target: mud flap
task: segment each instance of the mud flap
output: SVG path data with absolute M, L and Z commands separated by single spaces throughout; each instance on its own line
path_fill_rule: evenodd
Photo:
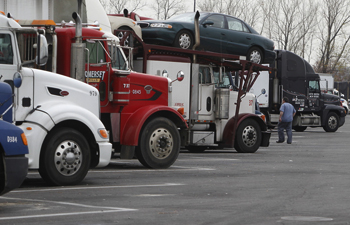
M 267 147 L 269 146 L 269 142 L 271 134 L 271 132 L 266 131 L 262 131 L 261 134 L 262 134 L 262 138 L 260 146 L 263 147 Z

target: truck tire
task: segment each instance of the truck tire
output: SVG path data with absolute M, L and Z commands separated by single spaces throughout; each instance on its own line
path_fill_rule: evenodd
M 261 143 L 261 130 L 259 125 L 255 120 L 251 119 L 245 119 L 239 126 L 236 132 L 235 143 L 234 143 L 236 151 L 240 153 L 253 153 L 257 151 Z
M 156 118 L 148 122 L 144 127 L 141 132 L 139 143 L 139 145 L 136 149 L 137 159 L 146 167 L 156 169 L 167 168 L 171 166 L 176 160 L 179 154 L 180 150 L 180 135 L 176 127 L 172 121 L 166 118 L 159 117 L 161 118 Z
M 209 147 L 205 146 L 186 146 L 186 149 L 191 153 L 202 153 Z
M 308 128 L 305 126 L 296 126 L 292 128 L 297 132 L 302 132 L 306 130 Z
M 4 156 L 2 152 L 0 150 L 0 195 L 4 194 L 3 192 L 5 191 L 6 183 L 5 168 Z
M 74 185 L 80 183 L 85 177 L 90 167 L 91 157 L 90 148 L 87 141 L 81 133 L 71 128 L 59 128 L 49 135 L 45 141 L 41 150 L 39 172 L 42 178 L 47 182 L 53 185 Z
M 339 117 L 336 113 L 332 112 L 329 112 L 327 116 L 325 126 L 324 124 L 323 129 L 327 132 L 333 132 L 337 131 L 337 130 L 339 126 Z

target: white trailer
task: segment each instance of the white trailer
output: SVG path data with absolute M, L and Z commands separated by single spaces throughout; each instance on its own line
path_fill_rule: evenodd
M 319 73 L 320 79 L 320 87 L 321 91 L 325 92 L 332 91 L 333 91 L 334 87 L 334 75 L 330 74 L 323 73 Z
M 22 128 L 28 140 L 29 152 L 28 156 L 30 169 L 38 169 L 41 176 L 48 182 L 55 185 L 67 185 L 76 184 L 82 181 L 91 167 L 102 167 L 108 165 L 110 160 L 112 147 L 109 141 L 108 133 L 99 118 L 100 108 L 99 91 L 95 88 L 82 82 L 50 72 L 34 69 L 38 65 L 44 65 L 48 57 L 46 39 L 41 35 L 37 36 L 37 31 L 33 29 L 23 28 L 15 21 L 0 14 L 0 68 L 3 81 L 11 85 L 15 96 L 13 114 L 16 125 Z M 21 85 L 13 85 L 19 81 Z

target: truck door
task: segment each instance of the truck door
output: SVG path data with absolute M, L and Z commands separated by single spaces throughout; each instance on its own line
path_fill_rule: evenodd
M 317 80 L 308 80 L 307 98 L 307 102 L 308 108 L 312 111 L 319 111 L 320 109 L 320 103 L 319 98 L 320 100 L 320 95 L 321 91 L 320 90 L 319 81 Z
M 192 109 L 192 111 L 199 120 L 213 120 L 214 118 L 213 112 L 214 104 L 214 91 L 215 85 L 213 75 L 213 69 L 209 66 L 199 66 L 198 70 L 194 70 L 196 71 L 198 76 L 194 76 L 192 81 L 193 86 L 192 93 L 191 98 L 192 96 L 192 103 L 194 102 L 198 103 Z M 193 87 L 197 85 L 197 88 Z
M 100 101 L 101 107 L 107 106 L 109 101 L 108 100 L 109 87 L 108 85 L 110 77 L 110 63 L 106 59 L 106 47 L 104 46 L 105 42 L 103 41 L 87 41 L 86 44 L 87 52 L 88 58 L 87 56 L 85 67 L 85 73 L 86 83 L 90 84 L 98 89 L 100 94 Z

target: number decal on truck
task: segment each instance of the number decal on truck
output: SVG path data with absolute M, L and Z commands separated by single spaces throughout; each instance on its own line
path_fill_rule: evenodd
M 98 96 L 98 92 L 96 91 L 90 91 L 90 96 Z
M 141 90 L 132 90 L 132 94 L 141 94 Z

